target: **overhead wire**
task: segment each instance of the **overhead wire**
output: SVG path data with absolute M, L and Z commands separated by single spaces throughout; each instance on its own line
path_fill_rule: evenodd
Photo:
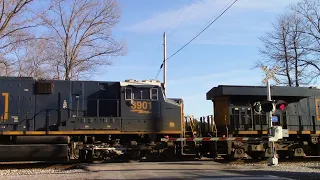
M 180 12 L 176 18 L 175 21 L 174 21 L 166 28 L 165 32 L 167 32 L 167 31 L 175 22 L 180 16 L 182 13 L 183 12 L 185 11 L 186 7 L 188 7 L 188 5 L 194 0 L 190 0 L 187 5 L 184 6 L 184 7 Z
M 167 31 L 177 20 L 184 11 L 185 11 L 186 7 L 188 7 L 188 5 L 194 0 L 190 0 L 186 6 L 182 9 L 176 17 L 174 21 L 165 29 L 165 32 L 167 32 Z M 156 60 L 155 55 L 156 57 L 156 52 L 158 52 L 161 46 L 157 46 L 159 47 L 154 51 L 152 59 L 153 59 L 152 64 L 154 64 Z
M 215 22 L 229 9 L 239 0 L 234 0 L 234 1 L 231 5 L 227 6 L 232 2 L 232 0 L 224 7 L 229 6 L 224 10 L 222 10 L 224 11 L 217 16 L 219 17 L 213 18 L 215 19 L 208 24 L 208 22 L 206 26 L 203 30 L 202 30 L 195 36 L 184 45 L 180 48 L 174 53 L 170 56 L 164 60 L 163 61 L 156 75 L 155 79 L 157 79 L 159 74 L 160 74 L 160 72 L 163 67 L 163 63 L 171 58 L 178 53 L 193 41 L 207 29 Z
M 174 32 L 170 32 L 172 33 L 167 36 L 168 37 L 173 36 L 173 35 L 176 31 L 183 23 L 194 11 L 196 8 L 197 6 L 198 8 L 199 2 L 198 4 L 193 7 L 193 8 L 189 13 L 179 24 L 173 31 Z M 188 6 L 192 0 L 186 5 L 187 6 Z

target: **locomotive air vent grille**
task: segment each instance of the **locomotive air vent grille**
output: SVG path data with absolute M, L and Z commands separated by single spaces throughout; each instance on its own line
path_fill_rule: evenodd
M 52 94 L 53 92 L 53 84 L 49 82 L 37 82 L 35 85 L 35 93 L 38 94 Z
M 138 80 L 132 79 L 126 79 L 125 82 L 138 82 Z

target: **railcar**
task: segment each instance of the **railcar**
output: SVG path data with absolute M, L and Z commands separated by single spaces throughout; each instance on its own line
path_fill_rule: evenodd
M 67 161 L 74 159 L 86 161 L 111 159 L 125 157 L 139 158 L 161 154 L 166 148 L 160 138 L 165 136 L 176 137 L 182 137 L 184 123 L 183 100 L 176 98 L 167 98 L 163 90 L 163 85 L 158 81 L 144 81 L 128 80 L 121 82 L 94 81 L 37 80 L 27 77 L 0 77 L 0 161 Z

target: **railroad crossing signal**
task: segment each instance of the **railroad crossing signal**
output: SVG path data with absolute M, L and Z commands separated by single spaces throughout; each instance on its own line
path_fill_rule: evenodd
M 263 79 L 262 83 L 266 84 L 268 80 L 272 78 L 272 79 L 278 83 L 280 83 L 280 80 L 276 77 L 275 76 L 276 71 L 280 68 L 277 66 L 275 66 L 271 69 L 269 69 L 269 68 L 265 66 L 261 66 L 261 69 L 266 73 L 266 77 Z
M 276 100 L 278 101 L 272 100 L 273 101 L 266 100 L 264 101 L 259 101 L 254 103 L 252 107 L 256 114 L 261 114 L 261 112 L 270 113 L 268 112 L 273 113 L 277 110 L 280 110 L 280 112 L 284 111 L 286 108 L 288 104 L 288 103 L 282 100 Z
M 259 102 L 255 102 L 253 106 L 254 111 L 259 114 L 262 112 L 268 113 L 269 112 L 273 113 L 275 111 L 276 107 L 274 101 L 270 101 L 266 100 L 266 101 Z
M 263 111 L 267 112 L 269 124 L 270 131 L 269 132 L 269 136 L 272 137 L 273 135 L 271 130 L 273 125 L 272 124 L 273 120 L 272 118 L 272 114 L 275 109 L 275 105 L 272 101 L 271 94 L 270 82 L 269 81 L 271 78 L 277 82 L 277 83 L 281 83 L 280 82 L 274 75 L 279 68 L 278 66 L 275 66 L 271 69 L 265 66 L 261 66 L 262 70 L 266 72 L 266 76 L 263 80 L 262 83 L 267 84 L 267 104 L 266 102 L 263 108 L 263 106 L 261 107 Z M 274 146 L 275 148 L 274 143 L 275 142 L 271 141 L 271 155 L 269 159 L 269 164 L 272 165 L 276 165 L 278 164 L 278 160 L 276 156 L 275 157 Z M 270 138 L 269 141 L 270 143 Z

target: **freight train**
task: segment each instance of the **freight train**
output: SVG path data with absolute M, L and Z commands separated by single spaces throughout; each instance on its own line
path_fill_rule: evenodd
M 195 158 L 208 157 L 240 158 L 248 156 L 255 158 L 261 158 L 270 156 L 269 145 L 264 138 L 268 133 L 268 122 L 265 114 L 255 112 L 252 107 L 255 102 L 266 99 L 266 87 L 238 86 L 220 86 L 212 88 L 207 94 L 207 99 L 213 102 L 214 116 L 202 117 L 199 122 L 184 116 L 184 100 L 180 98 L 168 98 L 165 93 L 163 84 L 158 81 L 148 81 L 126 80 L 122 82 L 92 81 L 36 80 L 30 77 L 0 77 L 0 161 L 63 161 L 78 160 L 88 162 L 99 160 L 134 159 L 157 159 L 168 160 L 187 157 Z M 276 142 L 277 155 L 283 157 L 289 155 L 289 157 L 311 155 L 318 155 L 320 151 L 318 139 L 320 132 L 319 115 L 320 90 L 315 88 L 293 87 L 271 87 L 272 99 L 285 101 L 288 105 L 285 109 L 277 110 L 273 115 L 279 120 L 273 124 L 283 127 L 283 138 Z

